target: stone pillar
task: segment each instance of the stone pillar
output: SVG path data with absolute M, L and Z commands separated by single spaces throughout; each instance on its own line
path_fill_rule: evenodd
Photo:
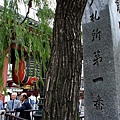
M 120 67 L 120 11 L 120 4 L 119 0 L 88 0 L 88 2 L 85 9 L 84 14 L 82 21 L 83 29 L 83 49 L 84 71 L 84 88 L 85 94 L 84 93 L 85 114 L 85 120 L 120 120 Z

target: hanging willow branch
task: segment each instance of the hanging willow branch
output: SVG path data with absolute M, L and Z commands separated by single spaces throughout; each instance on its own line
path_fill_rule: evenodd
M 30 13 L 30 9 L 32 6 L 33 0 L 29 0 L 28 6 L 28 10 L 25 17 L 23 21 L 18 24 L 19 20 L 21 19 L 21 15 L 18 12 L 18 2 L 14 1 L 16 0 L 11 0 L 9 3 L 8 0 L 4 0 L 4 9 L 3 7 L 0 13 L 0 54 L 0 90 L 3 90 L 3 80 L 2 73 L 4 65 L 5 54 L 3 53 L 7 50 L 6 49 L 11 47 L 11 43 L 14 42 L 15 44 L 14 51 L 15 49 L 15 57 L 11 58 L 14 59 L 15 59 L 15 63 L 17 66 L 15 69 L 19 69 L 17 68 L 18 66 L 19 61 L 18 46 L 20 45 L 22 46 L 21 53 L 21 57 L 24 57 L 24 50 L 26 50 L 28 54 L 28 55 L 32 54 L 35 60 L 35 68 L 37 64 L 43 65 L 43 69 L 45 72 L 46 68 L 46 62 L 49 58 L 50 56 L 50 42 L 52 38 L 52 30 L 49 25 L 48 20 L 54 17 L 53 13 L 52 12 L 48 7 L 46 4 L 46 2 L 41 5 L 43 5 L 40 9 L 40 5 L 39 8 L 38 16 L 39 21 L 36 22 L 36 21 L 29 18 L 28 15 Z M 36 55 L 37 55 L 40 57 L 40 61 L 38 64 Z M 35 24 L 29 25 L 29 19 L 31 21 Z M 42 76 L 40 72 L 40 79 L 42 79 L 41 76 Z M 10 64 L 12 60 L 9 59 L 10 61 L 9 60 Z M 9 57 L 11 55 L 9 51 Z M 36 1 L 39 2 L 41 1 Z
M 28 4 L 28 10 L 24 19 L 21 23 L 22 25 L 28 17 L 29 11 L 30 13 L 30 9 L 32 6 L 32 0 L 30 0 Z

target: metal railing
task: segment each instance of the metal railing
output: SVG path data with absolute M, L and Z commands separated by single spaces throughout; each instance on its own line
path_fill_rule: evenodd
M 14 111 L 6 111 L 6 112 L 4 116 L 4 120 L 28 120 L 23 118 L 16 116 L 15 117 L 12 113 L 16 112 Z M 31 119 L 32 120 L 33 120 L 33 112 L 34 112 L 39 110 L 24 110 L 24 112 L 32 112 Z M 84 120 L 84 115 L 80 115 L 80 120 Z
M 5 115 L 4 116 L 4 120 L 27 120 L 27 119 L 16 116 L 11 113 L 17 112 L 15 111 L 6 111 Z M 33 112 L 37 111 L 39 110 L 24 110 L 24 112 L 32 112 L 31 119 L 32 120 L 33 120 Z
M 9 113 L 5 113 L 4 120 L 28 120 L 20 117 L 18 117 L 13 115 Z

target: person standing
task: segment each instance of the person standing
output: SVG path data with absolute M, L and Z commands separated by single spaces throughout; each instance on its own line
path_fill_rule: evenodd
M 25 111 L 23 110 L 28 110 L 32 109 L 32 108 L 29 102 L 28 97 L 26 94 L 21 94 L 20 100 L 22 101 L 22 106 L 18 108 L 13 109 L 17 112 L 21 112 L 20 113 L 19 117 L 24 118 L 30 120 L 31 120 L 30 113 L 30 111 Z
M 3 108 L 3 102 L 4 101 L 0 100 L 0 120 L 3 120 L 4 119 L 4 115 L 5 111 Z
M 1 99 L 0 102 L 0 110 L 3 110 L 3 103 Z
M 4 115 L 5 111 L 3 107 L 3 99 L 0 99 L 0 120 L 4 120 Z M 0 98 L 3 98 L 3 95 L 1 89 L 0 92 Z
M 37 111 L 39 109 L 40 99 L 40 95 L 39 93 L 37 97 L 36 107 Z
M 21 104 L 19 100 L 16 100 L 16 97 L 17 97 L 17 93 L 11 93 L 11 100 L 7 102 L 7 105 L 6 105 L 6 111 L 11 111 L 10 113 L 13 115 L 18 116 L 19 114 L 18 112 L 14 112 L 14 109 L 21 106 L 20 105 Z M 12 120 L 13 118 L 11 118 L 11 117 L 7 118 L 7 120 Z M 13 112 L 12 111 L 13 111 Z
M 34 105 L 33 99 L 32 101 L 30 97 L 28 97 L 28 100 L 33 110 L 34 108 L 33 104 Z
M 32 103 L 32 108 L 35 109 L 36 99 L 36 98 L 32 93 L 30 97 L 28 97 L 32 100 L 31 105 Z
M 16 101 L 17 93 L 12 93 L 11 96 L 11 100 L 7 102 L 6 109 L 6 111 L 10 111 L 16 109 L 14 108 L 20 107 L 20 102 L 21 101 L 17 100 Z M 17 114 L 18 113 L 14 114 L 17 115 Z

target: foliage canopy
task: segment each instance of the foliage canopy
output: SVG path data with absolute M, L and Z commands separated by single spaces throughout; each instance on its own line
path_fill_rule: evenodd
M 36 64 L 40 64 L 44 67 L 44 73 L 46 69 L 46 61 L 49 59 L 50 55 L 50 43 L 52 39 L 52 29 L 49 25 L 49 23 L 50 19 L 54 17 L 54 13 L 52 11 L 49 7 L 47 1 L 43 0 L 39 1 L 40 0 L 4 0 L 4 7 L 1 7 L 0 12 L 0 57 L 0 86 L 1 90 L 4 89 L 3 86 L 3 80 L 2 73 L 4 65 L 5 56 L 8 54 L 11 57 L 10 50 L 11 43 L 15 43 L 15 48 L 16 66 L 16 70 L 18 69 L 19 57 L 18 50 L 18 46 L 21 45 L 21 56 L 24 57 L 24 51 L 27 51 L 28 55 L 33 55 Z M 33 4 L 37 9 L 37 11 L 38 11 L 36 15 L 38 16 L 38 21 L 36 21 L 28 17 L 29 14 L 32 7 Z M 27 11 L 28 10 L 25 17 L 19 14 L 19 3 L 23 2 L 27 7 Z M 38 63 L 38 61 L 36 56 L 39 56 L 40 60 Z M 40 76 L 42 83 L 42 74 L 40 73 L 41 78 Z

